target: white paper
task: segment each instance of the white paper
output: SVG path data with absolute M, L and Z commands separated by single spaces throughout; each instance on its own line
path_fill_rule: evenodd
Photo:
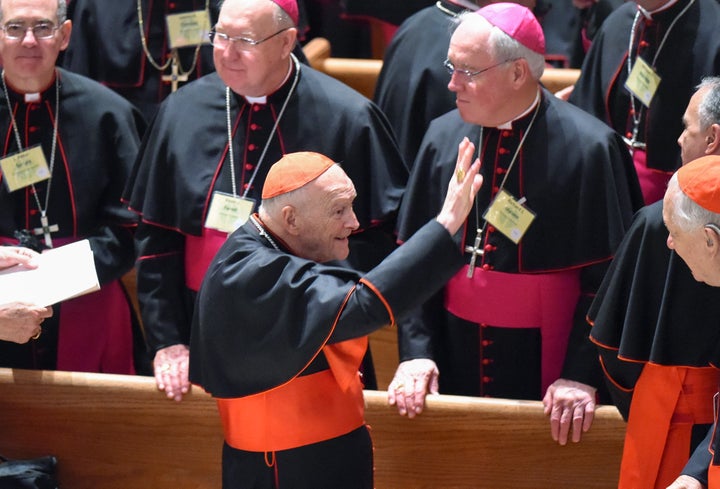
M 30 269 L 20 266 L 11 267 L 0 271 L 0 303 L 21 302 L 32 303 L 44 307 L 100 289 L 91 249 L 88 240 L 83 240 L 71 244 L 45 251 L 36 259 L 39 266 L 35 269 Z

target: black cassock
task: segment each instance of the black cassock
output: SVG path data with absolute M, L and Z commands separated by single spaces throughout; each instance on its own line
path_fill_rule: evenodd
M 190 379 L 218 398 L 240 398 L 268 392 L 268 397 L 294 383 L 307 381 L 332 370 L 331 391 L 340 396 L 354 398 L 360 406 L 360 415 L 351 432 L 318 441 L 316 434 L 310 443 L 273 452 L 277 466 L 268 468 L 264 451 L 233 449 L 226 443 L 223 453 L 223 487 L 277 487 L 272 480 L 278 478 L 281 486 L 304 488 L 338 488 L 367 489 L 372 487 L 372 448 L 362 416 L 362 392 L 341 385 L 356 383 L 359 358 L 349 355 L 331 356 L 329 350 L 341 342 L 353 341 L 392 321 L 394 316 L 421 303 L 442 285 L 463 263 L 448 232 L 434 220 L 420 230 L 416 239 L 399 248 L 378 266 L 364 275 L 333 263 L 320 264 L 291 254 L 279 239 L 271 237 L 277 248 L 250 222 L 231 234 L 211 264 L 199 293 L 192 333 Z M 246 414 L 235 414 L 239 427 L 259 417 L 278 417 L 280 409 L 293 419 L 298 415 L 305 421 L 299 430 L 308 430 L 307 425 L 327 423 L 316 418 L 315 411 L 327 408 L 332 416 L 346 416 L 325 399 L 310 396 L 304 390 L 286 403 L 265 402 L 249 421 Z M 225 427 L 226 440 L 230 439 L 233 426 Z
M 518 246 L 491 226 L 486 228 L 480 245 L 486 252 L 478 259 L 474 277 L 483 277 L 485 272 L 507 274 L 511 279 L 520 274 L 529 281 L 540 276 L 554 279 L 563 275 L 576 283 L 574 296 L 568 293 L 563 304 L 556 306 L 565 310 L 568 331 L 543 330 L 536 324 L 514 324 L 513 328 L 497 327 L 505 324 L 464 320 L 446 310 L 447 288 L 399 325 L 401 360 L 432 357 L 439 365 L 441 393 L 532 399 L 540 399 L 548 383 L 560 377 L 568 336 L 570 344 L 562 376 L 593 385 L 602 381 L 592 345 L 588 339 L 589 327 L 584 320 L 586 310 L 612 256 L 641 201 L 638 185 L 627 152 L 616 134 L 599 121 L 543 90 L 537 115 L 514 165 L 508 173 L 509 164 L 529 126 L 535 110 L 513 122 L 511 130 L 483 128 L 482 153 L 484 183 L 477 198 L 477 205 L 458 239 L 464 247 L 474 245 L 477 227 L 484 226 L 482 216 L 507 175 L 505 189 L 517 199 L 526 198 L 526 206 L 537 215 Z M 464 123 L 457 109 L 432 121 L 414 164 L 399 216 L 399 240 L 407 240 L 421 223 L 440 209 L 446 185 L 454 170 L 458 143 L 465 135 L 477 146 L 482 127 Z M 526 307 L 522 283 L 499 297 L 490 299 L 486 289 L 463 300 L 479 309 L 495 308 L 512 323 Z M 464 270 L 452 279 L 461 291 L 467 284 Z M 555 341 L 554 351 L 542 351 Z
M 625 461 L 627 474 L 647 474 L 645 481 L 658 476 L 661 462 L 679 471 L 693 448 L 706 451 L 708 444 L 701 445 L 700 441 L 712 420 L 712 397 L 717 388 L 718 374 L 715 368 L 720 365 L 720 289 L 696 281 L 684 261 L 666 246 L 668 232 L 663 222 L 661 200 L 644 208 L 638 212 L 615 257 L 588 313 L 588 320 L 592 325 L 591 340 L 597 344 L 603 363 L 607 384 L 617 407 L 628 422 L 627 453 Z M 682 430 L 688 430 L 687 445 L 677 441 Z M 662 453 L 648 447 L 657 447 L 675 456 L 661 459 Z M 637 398 L 639 404 L 632 409 L 631 401 Z M 693 413 L 691 422 L 687 421 L 687 412 Z M 659 442 L 649 443 L 655 437 Z
M 695 280 L 684 261 L 666 246 L 668 232 L 662 220 L 662 202 L 657 202 L 639 211 L 615 257 L 588 313 L 588 318 L 592 323 L 591 338 L 603 350 L 610 350 L 612 354 L 627 361 L 614 364 L 609 371 L 617 382 L 626 387 L 632 387 L 639 373 L 638 367 L 648 361 L 659 365 L 697 367 L 720 366 L 720 290 Z
M 100 283 L 103 288 L 120 287 L 115 282 L 131 269 L 134 261 L 133 232 L 137 218 L 122 205 L 120 198 L 140 144 L 140 135 L 145 129 L 144 121 L 139 111 L 115 93 L 84 77 L 58 68 L 60 104 L 56 153 L 47 208 L 48 224 L 58 226 L 58 231 L 51 234 L 54 246 L 87 238 L 91 246 Z M 40 100 L 27 103 L 22 95 L 8 87 L 9 94 L 23 149 L 41 144 L 45 158 L 50 166 L 56 103 L 56 89 L 54 82 L 40 94 Z M 0 342 L 3 352 L 0 357 L 3 364 L 29 368 L 55 368 L 55 344 L 59 319 L 63 314 L 63 304 L 54 310 L 54 316 L 43 323 L 43 334 L 39 340 L 22 345 Z M 11 192 L 3 183 L 0 189 L 0 239 L 13 239 L 15 231 L 36 229 L 41 225 L 37 204 L 30 187 Z M 3 135 L 2 155 L 8 155 L 19 151 L 6 100 L 3 94 L 0 103 L 0 129 Z M 86 316 L 95 328 L 109 328 L 108 311 L 93 313 L 87 311 Z M 48 180 L 35 184 L 41 205 L 45 207 Z M 83 355 L 94 358 L 103 354 L 99 351 L 85 351 Z M 129 302 L 123 297 L 120 303 L 110 300 L 117 307 L 128 307 Z M 96 293 L 76 300 L 92 300 Z M 41 244 L 44 238 L 41 234 L 38 239 Z M 59 368 L 64 368 L 61 357 Z

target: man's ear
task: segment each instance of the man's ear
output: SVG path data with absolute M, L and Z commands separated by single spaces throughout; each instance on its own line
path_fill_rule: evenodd
M 520 57 L 520 59 L 513 61 L 512 72 L 512 80 L 514 84 L 518 86 L 522 86 L 530 75 L 530 70 L 529 65 L 526 59 Z
M 72 29 L 72 21 L 68 19 L 60 25 L 60 36 L 62 37 L 60 47 L 60 51 L 64 51 L 68 46 L 70 41 Z
M 706 240 L 706 248 L 712 256 L 716 256 L 720 255 L 720 229 L 717 225 L 709 224 L 704 227 L 704 231 Z
M 294 50 L 297 40 L 297 28 L 291 28 L 282 34 L 282 42 L 283 40 L 282 49 L 282 58 L 289 57 L 290 53 Z
M 286 232 L 291 235 L 295 236 L 299 234 L 299 230 L 297 220 L 297 215 L 296 208 L 291 205 L 287 205 L 282 208 L 281 212 L 282 220 L 282 224 Z
M 711 125 L 708 131 L 705 141 L 707 145 L 706 148 L 706 155 L 717 154 L 720 150 L 720 124 L 716 123 Z

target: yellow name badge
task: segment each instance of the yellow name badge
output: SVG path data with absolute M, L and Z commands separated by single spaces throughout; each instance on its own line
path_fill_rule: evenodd
M 253 211 L 255 204 L 254 200 L 214 191 L 205 225 L 206 227 L 218 230 L 227 233 L 231 233 L 241 226 L 246 222 Z
M 501 190 L 497 195 L 485 214 L 484 219 L 516 244 L 520 241 L 535 218 L 535 214 L 513 198 L 508 192 Z
M 166 15 L 166 19 L 169 41 L 171 49 L 189 46 L 195 46 L 209 43 L 208 33 L 210 32 L 210 18 L 209 11 L 205 10 Z
M 648 108 L 654 96 L 661 81 L 661 77 L 656 73 L 652 67 L 645 62 L 642 58 L 638 57 L 624 86 Z
M 40 145 L 38 145 L 0 159 L 0 165 L 7 186 L 10 192 L 23 188 L 47 179 L 50 177 L 50 173 L 45 156 Z

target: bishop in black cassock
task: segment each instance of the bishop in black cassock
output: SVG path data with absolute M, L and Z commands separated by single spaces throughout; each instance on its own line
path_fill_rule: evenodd
M 416 158 L 398 218 L 398 239 L 406 240 L 442 205 L 442 186 L 453 170 L 452 145 L 465 136 L 476 143 L 485 181 L 462 233 L 457 238 L 458 246 L 465 251 L 468 265 L 420 310 L 399 322 L 400 360 L 434 358 L 440 372 L 440 392 L 451 394 L 529 399 L 540 399 L 549 385 L 561 377 L 584 382 L 600 377 L 599 366 L 577 362 L 588 354 L 595 358 L 584 318 L 591 299 L 641 199 L 629 158 L 619 137 L 604 124 L 539 87 L 537 73 L 530 74 L 526 58 L 499 65 L 482 40 L 491 28 L 472 14 L 453 34 L 448 57 L 468 71 L 487 70 L 480 75 L 453 74 L 451 85 L 461 107 L 432 121 Z M 526 8 L 512 4 L 494 4 L 479 10 L 477 15 L 508 29 L 533 53 L 523 54 L 542 66 L 542 30 Z M 519 206 L 531 211 L 535 218 L 517 243 L 485 219 L 487 210 L 503 189 L 513 196 Z M 463 118 L 488 119 L 509 108 L 516 112 L 507 120 L 488 127 L 466 122 Z M 523 73 L 514 92 L 499 85 L 512 82 Z M 484 106 L 492 102 L 498 107 L 490 113 Z M 487 95 L 495 90 L 503 94 L 495 99 Z M 396 377 L 402 383 L 402 367 Z
M 362 270 L 370 269 L 395 246 L 392 231 L 399 202 L 407 177 L 407 170 L 385 117 L 373 103 L 341 83 L 298 62 L 287 53 L 281 68 L 281 85 L 263 97 L 247 98 L 228 89 L 217 71 L 183 87 L 163 103 L 142 145 L 137 163 L 125 195 L 130 207 L 140 214 L 142 221 L 138 229 L 138 293 L 150 345 L 154 351 L 175 345 L 188 345 L 195 293 L 213 256 L 225 240 L 227 233 L 205 226 L 214 192 L 244 194 L 257 203 L 265 176 L 272 163 L 288 152 L 310 150 L 324 154 L 339 162 L 355 184 L 358 195 L 355 208 L 361 227 L 351 239 L 351 265 Z M 233 165 L 231 165 L 228 136 L 228 111 L 231 125 Z M 229 12 L 243 1 L 234 0 L 224 3 Z
M 675 0 L 652 2 L 641 0 L 637 2 L 628 2 L 609 15 L 592 44 L 583 65 L 581 73 L 569 101 L 604 121 L 634 146 L 633 150 L 635 162 L 646 203 L 651 203 L 662 198 L 668 178 L 680 165 L 680 153 L 676 141 L 682 130 L 682 116 L 695 87 L 704 76 L 720 73 L 720 38 L 717 34 L 717 27 L 720 23 L 720 5 L 714 0 Z M 635 97 L 631 97 L 625 86 L 628 76 L 628 60 L 633 67 L 639 59 L 643 59 L 662 78 L 648 108 Z
M 166 16 L 176 14 L 208 9 L 210 16 L 210 26 L 216 22 L 219 8 L 215 0 L 141 0 L 141 12 L 138 14 L 138 0 L 119 0 L 100 2 L 93 0 L 71 0 L 69 7 L 69 16 L 73 22 L 73 34 L 61 64 L 71 71 L 85 75 L 107 86 L 123 96 L 141 110 L 148 121 L 154 116 L 160 102 L 171 92 L 172 83 L 162 79 L 172 74 L 170 65 L 162 72 L 152 65 L 152 61 L 161 66 L 167 62 L 170 52 Z M 178 47 L 180 84 L 197 78 L 214 70 L 212 50 L 207 37 L 198 52 L 195 46 Z M 143 34 L 148 52 L 143 49 L 139 25 L 141 17 L 143 22 Z
M 121 204 L 120 197 L 138 150 L 140 133 L 146 128 L 141 114 L 121 97 L 91 80 L 58 68 L 56 78 L 49 87 L 32 97 L 17 92 L 7 84 L 8 101 L 2 93 L 0 101 L 0 131 L 3 135 L 2 156 L 18 152 L 18 147 L 9 111 L 13 112 L 23 149 L 40 144 L 49 166 L 52 160 L 53 128 L 57 123 L 57 138 L 52 178 L 35 185 L 40 205 L 47 210 L 48 224 L 58 227 L 50 236 L 54 247 L 85 238 L 90 242 L 101 287 L 100 291 L 61 303 L 55 309 L 54 315 L 43 323 L 43 333 L 39 339 L 24 345 L 0 342 L 0 362 L 3 366 L 133 374 L 132 308 L 119 279 L 132 268 L 134 259 L 133 232 L 137 218 Z M 16 243 L 16 232 L 41 228 L 40 213 L 32 188 L 26 187 L 12 192 L 3 184 L 0 188 L 0 242 Z M 41 233 L 36 239 L 42 244 L 45 238 Z M 60 106 L 57 112 L 56 82 Z

